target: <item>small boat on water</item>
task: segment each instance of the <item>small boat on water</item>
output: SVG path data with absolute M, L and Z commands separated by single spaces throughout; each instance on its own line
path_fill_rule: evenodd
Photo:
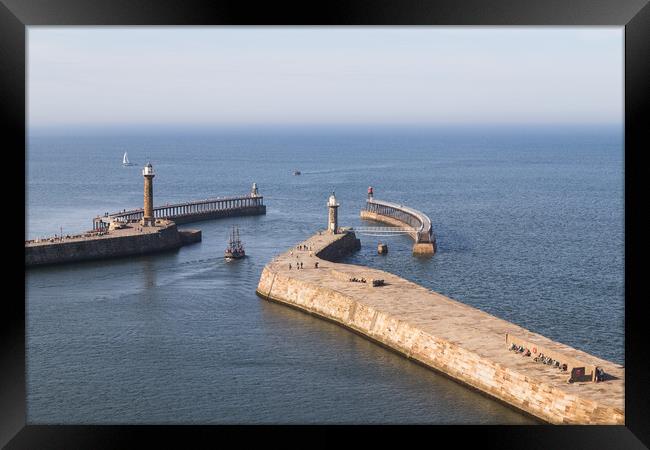
M 127 152 L 125 152 L 123 156 L 123 160 L 122 165 L 125 166 L 132 166 L 133 164 L 129 161 Z
M 233 226 L 230 236 L 229 242 L 228 246 L 225 251 L 224 256 L 227 260 L 235 259 L 239 259 L 245 257 L 245 251 L 239 235 L 239 230 L 237 226 Z
M 299 170 L 295 170 L 293 174 L 296 175 L 301 175 L 301 172 Z

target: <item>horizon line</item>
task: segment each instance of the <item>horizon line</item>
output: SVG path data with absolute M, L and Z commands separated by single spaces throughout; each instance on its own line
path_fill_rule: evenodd
M 529 122 L 506 121 L 492 122 L 356 122 L 352 123 L 330 122 L 244 122 L 194 123 L 172 122 L 140 123 L 67 123 L 27 125 L 26 131 L 59 130 L 77 128 L 81 130 L 96 129 L 132 129 L 136 128 L 151 129 L 159 128 L 196 129 L 217 128 L 221 129 L 234 128 L 358 128 L 368 127 L 415 128 L 468 127 L 546 127 L 550 126 L 561 127 L 624 126 L 625 120 L 619 121 L 554 122 L 549 121 Z

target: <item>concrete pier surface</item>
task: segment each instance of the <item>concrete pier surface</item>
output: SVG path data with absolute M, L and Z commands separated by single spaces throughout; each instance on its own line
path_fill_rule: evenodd
M 546 422 L 554 424 L 624 424 L 624 367 L 560 343 L 432 291 L 387 272 L 364 267 L 333 262 L 339 257 L 359 248 L 359 241 L 353 233 L 344 229 L 339 235 L 322 231 L 275 258 L 264 268 L 256 292 L 261 298 L 282 303 L 335 322 L 422 364 Z M 560 362 L 566 361 L 570 367 L 601 368 L 606 374 L 603 382 L 583 381 L 568 382 L 569 374 L 555 367 L 533 361 L 533 357 L 509 349 L 513 342 L 524 343 L 538 354 L 544 351 Z
M 154 226 L 143 226 L 138 223 L 126 223 L 119 228 L 108 231 L 94 231 L 78 235 L 27 241 L 25 243 L 25 267 L 76 262 L 109 258 L 140 255 L 170 250 L 201 241 L 201 230 L 185 230 L 179 231 L 175 223 L 167 220 L 156 220 Z

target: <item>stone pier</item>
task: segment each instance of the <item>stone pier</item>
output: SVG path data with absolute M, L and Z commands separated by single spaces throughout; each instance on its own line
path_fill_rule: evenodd
M 122 223 L 119 228 L 107 231 L 100 231 L 88 232 L 80 235 L 25 241 L 25 266 L 30 267 L 132 256 L 136 256 L 172 250 L 201 241 L 202 235 L 200 230 L 185 230 L 179 231 L 175 223 L 167 220 L 156 220 L 152 226 L 143 226 L 138 222 Z
M 340 235 L 322 231 L 272 260 L 263 270 L 256 292 L 261 298 L 281 303 L 334 322 L 487 395 L 549 423 L 556 424 L 624 424 L 624 367 L 555 341 L 383 271 L 335 262 L 338 258 L 359 248 L 359 241 L 352 232 L 342 228 Z M 534 361 L 542 352 L 560 363 L 560 367 Z M 593 382 L 597 369 L 603 369 L 604 381 Z M 303 269 L 296 268 L 302 262 Z

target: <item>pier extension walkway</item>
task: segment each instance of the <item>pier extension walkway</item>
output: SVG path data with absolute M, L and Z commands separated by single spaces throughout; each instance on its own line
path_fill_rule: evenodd
M 414 239 L 413 254 L 418 255 L 433 255 L 436 250 L 436 240 L 432 228 L 431 221 L 428 216 L 421 212 L 406 206 L 390 202 L 377 200 L 370 196 L 367 200 L 365 209 L 361 210 L 360 217 L 363 219 L 376 221 L 386 223 L 404 229 L 405 227 L 409 229 L 408 234 Z
M 213 198 L 154 207 L 154 218 L 171 220 L 178 224 L 187 223 L 224 217 L 230 217 L 252 215 L 261 215 L 266 213 L 266 207 L 263 202 L 263 196 L 252 194 L 219 198 Z M 115 220 L 127 223 L 137 222 L 143 218 L 144 210 L 141 208 L 137 209 L 127 210 L 93 218 L 93 230 L 97 231 L 107 229 L 110 223 Z
M 263 270 L 256 292 L 262 298 L 291 306 L 339 324 L 403 355 L 542 420 L 554 424 L 624 424 L 624 367 L 560 343 L 432 291 L 387 272 L 354 265 L 333 262 L 336 258 L 359 248 L 359 241 L 351 230 L 342 229 L 342 234 L 319 233 L 273 259 Z M 541 352 L 560 363 L 559 367 L 540 360 Z M 593 382 L 596 368 L 604 371 L 603 381 Z M 303 269 L 296 269 L 298 263 L 303 263 Z

